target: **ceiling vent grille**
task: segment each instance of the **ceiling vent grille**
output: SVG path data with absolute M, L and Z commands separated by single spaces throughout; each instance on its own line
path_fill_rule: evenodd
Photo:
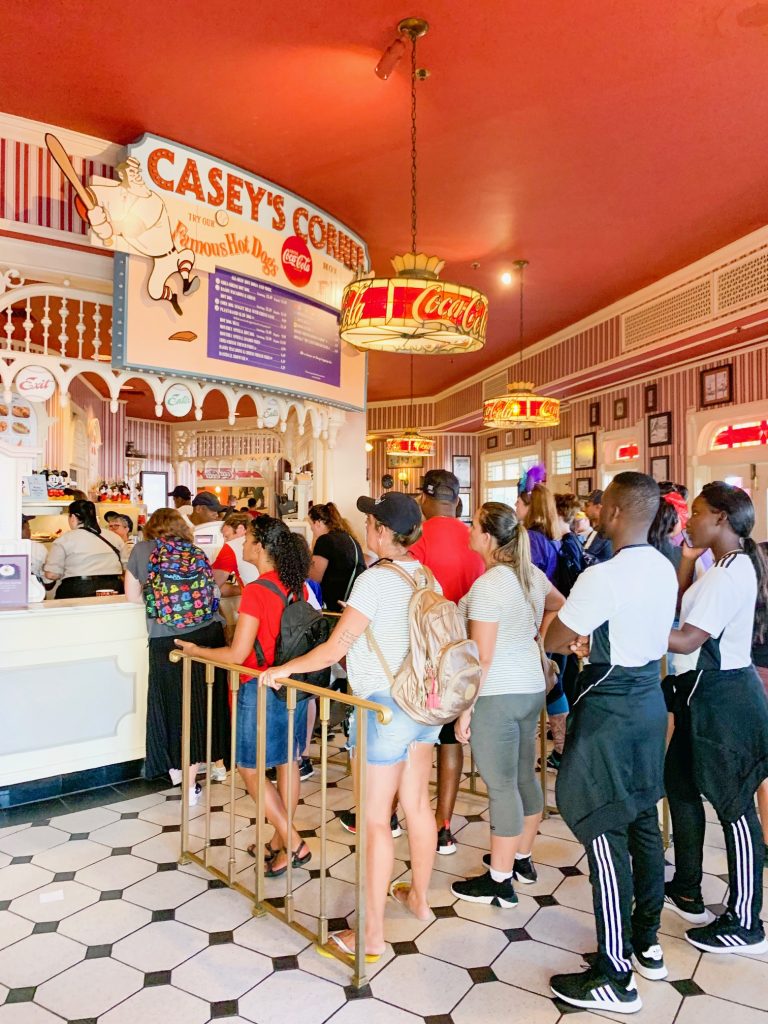
M 768 298 L 768 253 L 764 252 L 750 258 L 744 259 L 721 270 L 716 275 L 717 312 L 733 311 L 759 302 Z
M 627 313 L 622 315 L 622 349 L 628 351 L 643 348 L 661 339 L 675 335 L 705 322 L 713 316 L 712 287 L 711 277 L 707 276 L 681 288 L 661 298 L 647 303 Z
M 507 394 L 508 375 L 506 371 L 483 380 L 482 388 L 482 401 L 502 397 Z

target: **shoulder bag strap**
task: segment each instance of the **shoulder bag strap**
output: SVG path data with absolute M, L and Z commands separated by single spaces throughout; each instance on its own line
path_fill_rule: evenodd
M 349 534 L 345 534 L 353 545 L 354 563 L 346 589 L 342 600 L 346 602 L 354 584 L 359 563 L 358 554 L 358 547 L 353 537 Z
M 92 530 L 85 530 L 90 534 L 96 537 L 109 547 L 116 557 L 117 557 L 120 567 L 118 575 L 122 575 L 124 571 L 119 551 L 100 533 L 97 533 Z

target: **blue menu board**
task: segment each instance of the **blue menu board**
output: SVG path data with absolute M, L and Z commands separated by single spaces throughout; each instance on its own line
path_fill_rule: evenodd
M 260 280 L 217 267 L 209 282 L 207 355 L 211 357 L 253 367 L 287 374 L 339 387 L 341 372 L 341 344 L 338 331 L 338 314 L 328 307 Z

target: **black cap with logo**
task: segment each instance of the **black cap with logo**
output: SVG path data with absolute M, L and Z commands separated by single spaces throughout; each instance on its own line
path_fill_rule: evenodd
M 443 469 L 434 469 L 428 471 L 423 478 L 420 489 L 424 494 L 438 501 L 455 501 L 459 498 L 460 486 L 458 478 L 450 471 Z
M 389 491 L 377 499 L 367 496 L 362 496 L 357 499 L 357 508 L 366 514 L 371 515 L 382 524 L 388 527 L 398 534 L 407 535 L 422 521 L 422 515 L 418 504 L 414 499 L 405 493 L 394 491 Z

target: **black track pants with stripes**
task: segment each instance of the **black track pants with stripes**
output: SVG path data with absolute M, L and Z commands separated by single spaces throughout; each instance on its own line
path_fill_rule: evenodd
M 703 801 L 693 777 L 690 726 L 690 719 L 684 715 L 676 718 L 675 730 L 667 752 L 665 768 L 665 783 L 670 809 L 675 857 L 675 874 L 671 885 L 675 894 L 684 899 L 702 900 L 703 852 L 706 822 Z M 740 818 L 734 822 L 720 821 L 724 834 L 727 854 L 729 881 L 728 908 L 746 929 L 761 928 L 760 917 L 763 895 L 762 878 L 765 849 L 762 832 L 753 801 L 751 801 Z
M 659 826 L 657 808 L 653 806 L 640 814 L 630 825 L 608 831 L 594 839 L 587 849 L 601 967 L 611 976 L 622 977 L 632 970 L 631 957 L 633 950 L 642 952 L 655 944 L 664 900 L 664 852 Z

